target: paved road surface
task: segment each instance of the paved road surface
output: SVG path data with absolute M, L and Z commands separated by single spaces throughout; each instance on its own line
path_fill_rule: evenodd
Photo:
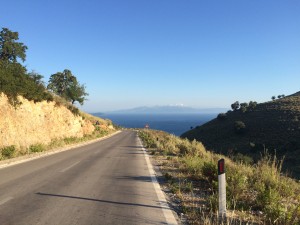
M 124 131 L 108 139 L 82 147 L 5 168 L 0 169 L 0 224 L 32 225 L 39 224 L 59 225 L 130 224 L 167 224 L 165 215 L 162 211 L 167 211 L 160 203 L 153 185 L 142 148 L 135 132 L 131 131 Z

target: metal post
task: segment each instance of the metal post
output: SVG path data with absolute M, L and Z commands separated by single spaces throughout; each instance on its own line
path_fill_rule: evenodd
M 218 162 L 218 179 L 219 197 L 219 216 L 223 218 L 224 217 L 226 217 L 226 186 L 225 169 L 225 161 L 224 159 L 220 159 Z

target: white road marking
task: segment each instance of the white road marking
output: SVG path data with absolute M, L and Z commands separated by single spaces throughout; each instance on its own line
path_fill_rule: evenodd
M 150 161 L 149 156 L 146 151 L 144 147 L 142 147 L 143 152 L 147 163 L 148 168 L 154 188 L 156 192 L 161 207 L 167 223 L 169 225 L 178 225 L 178 223 L 169 206 L 166 199 L 164 194 L 160 187 L 159 183 L 158 182 L 152 165 Z M 139 137 L 138 136 L 138 140 L 141 146 L 143 146 L 141 141 Z
M 75 163 L 64 169 L 60 171 L 61 173 L 65 172 L 73 167 L 79 163 L 81 162 L 79 161 Z
M 13 199 L 13 197 L 7 197 L 1 200 L 0 201 L 0 205 L 2 205 Z

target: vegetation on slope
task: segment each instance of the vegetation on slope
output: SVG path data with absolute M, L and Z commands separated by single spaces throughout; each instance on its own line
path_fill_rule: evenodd
M 235 155 L 240 154 L 251 156 L 256 162 L 267 148 L 269 153 L 281 157 L 285 156 L 285 160 L 283 166 L 285 170 L 289 172 L 292 177 L 300 178 L 300 120 L 300 92 L 295 94 L 287 97 L 281 96 L 279 99 L 268 102 L 255 105 L 255 107 L 249 108 L 250 104 L 247 106 L 236 107 L 235 103 L 232 105 L 233 111 L 221 114 L 215 119 L 205 124 L 183 134 L 182 137 L 191 140 L 195 139 L 202 142 L 206 148 L 215 152 L 222 153 L 228 155 Z
M 87 141 L 92 140 L 106 136 L 115 132 L 116 131 L 108 127 L 112 124 L 110 120 L 104 120 L 100 118 L 91 116 L 91 115 L 80 112 L 83 116 L 92 121 L 98 121 L 100 125 L 94 124 L 95 129 L 93 133 L 86 135 L 82 137 L 71 137 L 63 138 L 52 140 L 50 144 L 46 145 L 42 143 L 38 143 L 30 146 L 27 148 L 22 147 L 17 149 L 14 145 L 4 147 L 0 149 L 0 160 L 10 159 L 22 156 L 34 154 L 44 152 L 74 144 Z
M 56 106 L 64 106 L 68 109 L 75 115 L 83 116 L 81 117 L 90 121 L 94 124 L 95 128 L 94 132 L 81 138 L 72 137 L 56 140 L 54 140 L 47 146 L 42 143 L 38 143 L 27 148 L 23 148 L 19 149 L 14 146 L 7 146 L 0 150 L 0 160 L 38 152 L 46 151 L 55 147 L 60 147 L 69 144 L 97 138 L 113 132 L 108 127 L 113 124 L 109 121 L 80 112 L 78 108 L 73 105 L 76 102 L 83 104 L 86 99 L 85 98 L 88 94 L 85 90 L 85 86 L 80 84 L 77 79 L 70 70 L 65 70 L 51 75 L 47 88 L 43 80 L 43 76 L 35 72 L 28 72 L 26 67 L 19 62 L 20 59 L 23 63 L 26 59 L 26 54 L 27 46 L 23 43 L 19 41 L 19 36 L 18 32 L 14 32 L 4 27 L 0 32 L 0 94 L 4 93 L 8 97 L 10 104 L 17 108 L 21 103 L 18 98 L 18 96 L 22 96 L 30 101 L 38 102 L 45 101 L 54 101 Z
M 180 199 L 182 210 L 187 216 L 190 224 L 220 224 L 215 213 L 217 209 L 218 200 L 217 189 L 217 161 L 222 158 L 226 160 L 227 203 L 229 211 L 228 213 L 229 219 L 223 224 L 242 224 L 242 222 L 248 222 L 247 224 L 300 224 L 300 184 L 290 178 L 281 175 L 281 165 L 282 161 L 280 161 L 266 153 L 255 165 L 248 165 L 242 161 L 238 162 L 233 161 L 227 157 L 207 151 L 202 143 L 179 138 L 161 131 L 143 130 L 140 133 L 143 143 L 150 153 L 154 155 L 155 159 L 160 162 L 160 166 L 167 181 L 169 189 Z
M 28 73 L 26 68 L 17 61 L 21 60 L 24 62 L 26 58 L 26 54 L 27 46 L 17 40 L 19 40 L 19 36 L 18 32 L 13 32 L 6 28 L 2 28 L 0 35 L 0 93 L 2 92 L 7 95 L 12 105 L 16 106 L 20 104 L 17 97 L 19 94 L 29 100 L 39 102 L 44 100 L 49 101 L 55 100 L 54 96 L 59 96 L 65 99 L 73 105 L 76 101 L 82 104 L 86 100 L 85 98 L 88 94 L 85 90 L 85 86 L 80 84 L 70 70 L 65 69 L 62 73 L 58 72 L 51 75 L 47 90 L 43 81 L 42 80 L 43 76 L 37 73 L 33 72 Z M 71 110 L 73 113 L 75 107 L 67 105 Z

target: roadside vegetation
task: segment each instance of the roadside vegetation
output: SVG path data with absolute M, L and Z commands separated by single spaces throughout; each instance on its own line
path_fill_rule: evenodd
M 180 138 L 161 131 L 145 130 L 141 130 L 139 133 L 144 145 L 157 161 L 167 182 L 167 187 L 176 197 L 175 201 L 179 202 L 182 211 L 188 219 L 189 224 L 291 224 L 300 224 L 300 183 L 282 174 L 282 166 L 283 160 L 277 158 L 265 152 L 257 162 L 253 163 L 252 159 L 240 154 L 233 159 L 206 150 L 202 143 Z M 226 165 L 227 198 L 228 218 L 222 222 L 218 221 L 217 211 L 218 203 L 217 162 L 220 158 L 225 158 Z
M 229 156 L 241 154 L 251 157 L 256 162 L 261 159 L 261 155 L 267 150 L 272 156 L 285 157 L 282 167 L 284 172 L 286 172 L 293 178 L 300 178 L 300 119 L 300 92 L 291 95 L 287 96 L 283 95 L 273 96 L 272 100 L 264 103 L 258 103 L 254 101 L 240 103 L 237 101 L 231 104 L 231 110 L 225 113 L 220 113 L 217 118 L 182 134 L 182 138 L 188 138 L 190 141 L 195 139 L 202 142 L 209 150 Z
M 99 138 L 109 135 L 115 132 L 116 131 L 109 128 L 107 127 L 113 123 L 109 120 L 104 120 L 100 118 L 91 116 L 92 115 L 87 114 L 83 114 L 83 116 L 87 117 L 87 119 L 93 119 L 93 121 L 98 121 L 99 125 L 94 124 L 95 129 L 93 133 L 88 135 L 84 135 L 83 137 L 70 137 L 52 140 L 49 144 L 45 145 L 46 144 L 39 143 L 32 145 L 27 148 L 21 147 L 22 148 L 17 148 L 17 147 L 13 145 L 4 147 L 5 148 L 0 149 L 0 160 L 5 160 L 27 155 L 35 154 L 43 152 L 49 151 L 67 146 L 96 139 Z M 101 127 L 101 125 L 104 125 L 108 128 Z

